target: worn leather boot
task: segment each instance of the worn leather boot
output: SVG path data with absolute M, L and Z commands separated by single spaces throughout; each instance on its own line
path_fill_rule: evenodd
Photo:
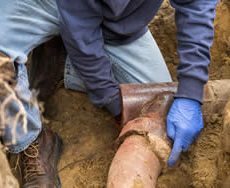
M 58 174 L 57 165 L 61 154 L 62 148 L 62 143 L 61 139 L 58 135 L 47 128 L 44 128 L 40 134 L 36 141 L 35 141 L 25 150 L 19 154 L 20 160 L 19 165 L 21 170 L 22 180 L 22 187 L 25 188 L 61 188 L 61 183 Z
M 56 90 L 64 85 L 64 68 L 67 55 L 67 53 L 65 49 L 62 41 L 60 37 L 55 37 L 55 38 L 51 40 L 46 43 L 41 45 L 33 51 L 31 59 L 31 61 L 29 64 L 29 73 L 30 87 L 39 91 L 38 98 L 40 101 L 44 101 L 45 102 L 54 94 Z

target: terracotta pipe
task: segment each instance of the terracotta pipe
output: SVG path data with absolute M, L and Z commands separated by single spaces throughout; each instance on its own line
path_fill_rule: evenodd
M 123 128 L 117 140 L 117 145 L 119 148 L 113 160 L 110 168 L 108 177 L 107 188 L 152 188 L 156 187 L 157 178 L 161 172 L 163 167 L 166 166 L 166 162 L 170 153 L 171 144 L 167 137 L 165 127 L 165 119 L 169 108 L 173 100 L 173 95 L 176 91 L 177 85 L 176 83 L 169 83 L 165 84 L 137 84 L 121 85 L 121 91 L 123 99 L 123 123 L 126 124 Z M 218 113 L 222 112 L 227 101 L 230 96 L 230 80 L 218 80 L 214 81 L 210 81 L 205 87 L 203 107 L 203 112 L 205 117 L 214 113 Z
M 121 132 L 117 140 L 117 144 L 119 148 L 112 162 L 109 172 L 107 186 L 109 188 L 143 188 L 151 188 L 155 187 L 158 177 L 167 159 L 170 152 L 170 143 L 166 135 L 165 126 L 165 116 L 172 102 L 173 98 L 173 94 L 170 92 L 164 92 L 160 94 L 162 95 L 157 95 L 142 107 L 138 118 L 128 122 Z
M 108 188 L 152 188 L 156 185 L 156 181 L 161 171 L 161 166 L 160 162 L 155 154 L 149 149 L 145 139 L 139 136 L 132 136 L 127 138 L 125 142 L 121 146 L 119 150 L 118 150 L 110 168 L 107 187 Z
M 123 108 L 122 117 L 122 125 L 126 124 L 130 120 L 136 118 L 140 112 L 140 110 L 144 104 L 156 95 L 164 91 L 169 91 L 175 93 L 177 89 L 177 83 L 172 83 L 149 84 L 125 84 L 121 85 L 122 103 L 122 110 Z M 222 113 L 225 105 L 230 95 L 230 79 L 222 80 L 209 81 L 206 85 L 204 89 L 203 112 L 204 116 L 206 116 L 215 113 Z

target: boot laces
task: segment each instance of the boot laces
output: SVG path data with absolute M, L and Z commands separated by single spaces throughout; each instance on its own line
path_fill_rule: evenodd
M 24 152 L 23 150 L 23 162 L 24 170 L 23 168 L 24 174 L 24 178 L 26 181 L 30 178 L 34 176 L 44 175 L 45 173 L 45 169 L 43 168 L 39 159 L 39 146 L 38 142 L 35 142 L 29 146 Z

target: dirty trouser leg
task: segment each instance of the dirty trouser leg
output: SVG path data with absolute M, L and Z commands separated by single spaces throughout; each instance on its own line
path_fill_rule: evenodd
M 15 153 L 17 153 L 23 150 L 35 140 L 40 132 L 42 127 L 41 123 L 39 110 L 38 105 L 35 101 L 31 102 L 33 98 L 32 93 L 29 89 L 29 85 L 27 71 L 25 64 L 17 64 L 17 83 L 15 88 L 15 92 L 16 92 L 19 98 L 22 103 L 24 108 L 27 113 L 27 134 L 24 130 L 22 125 L 22 121 L 19 121 L 17 125 L 16 132 L 14 133 L 16 137 L 16 143 L 12 143 L 13 138 L 12 131 L 12 126 L 11 124 L 7 124 L 3 135 L 3 141 L 5 145 L 9 148 L 10 152 Z M 15 102 L 10 102 L 6 111 L 7 116 L 10 116 L 10 118 L 14 119 L 16 114 L 19 110 L 19 105 Z
M 1 0 L 0 13 L 1 11 L 0 22 L 0 51 L 10 57 L 12 62 L 17 62 L 17 81 L 16 90 L 17 94 L 23 102 L 25 110 L 27 111 L 28 126 L 28 132 L 24 133 L 20 125 L 17 127 L 16 138 L 16 144 L 9 147 L 10 152 L 18 153 L 28 147 L 37 137 L 41 129 L 41 123 L 39 111 L 36 105 L 30 106 L 31 94 L 28 87 L 28 78 L 26 68 L 24 64 L 27 60 L 27 55 L 33 48 L 49 39 L 53 36 L 59 34 L 58 24 L 59 26 L 58 13 L 55 0 Z M 8 143 L 11 139 L 10 126 L 5 132 L 3 136 L 3 141 Z M 13 112 L 14 106 L 8 107 Z
M 115 79 L 120 83 L 150 83 L 171 82 L 172 80 L 161 53 L 150 31 L 149 31 L 143 35 L 143 36 L 129 44 L 114 46 L 109 44 L 105 45 L 105 50 L 111 63 Z M 85 91 L 85 87 L 83 82 L 80 78 L 78 72 L 73 67 L 69 59 L 67 58 L 65 70 L 65 87 L 71 89 L 81 91 Z

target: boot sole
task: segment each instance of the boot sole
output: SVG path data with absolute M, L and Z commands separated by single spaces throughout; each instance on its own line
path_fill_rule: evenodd
M 62 187 L 61 185 L 61 181 L 58 173 L 58 169 L 57 166 L 60 160 L 61 156 L 61 155 L 63 152 L 63 142 L 61 138 L 55 133 L 55 139 L 56 141 L 54 153 L 56 153 L 58 157 L 55 159 L 55 168 L 56 166 L 55 171 L 57 175 L 56 178 L 57 186 L 56 184 L 57 188 L 61 188 Z

